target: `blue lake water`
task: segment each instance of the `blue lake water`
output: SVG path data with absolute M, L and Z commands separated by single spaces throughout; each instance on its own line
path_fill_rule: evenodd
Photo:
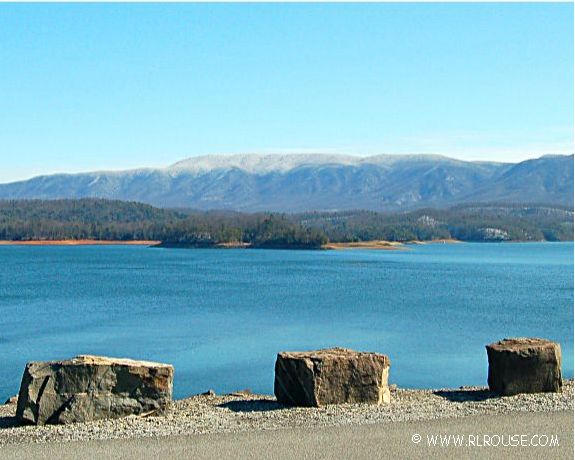
M 222 393 L 245 388 L 272 394 L 275 356 L 278 351 L 340 346 L 385 353 L 391 357 L 390 382 L 405 387 L 456 387 L 461 385 L 486 384 L 487 366 L 485 344 L 508 336 L 539 336 L 559 341 L 563 349 L 563 376 L 573 377 L 573 243 L 520 243 L 516 244 L 472 244 L 411 246 L 407 251 L 348 250 L 344 251 L 226 250 L 157 249 L 129 246 L 45 247 L 0 246 L 0 399 L 17 393 L 26 361 L 67 358 L 79 354 L 99 354 L 167 362 L 175 365 L 174 397 L 180 398 L 212 388 Z

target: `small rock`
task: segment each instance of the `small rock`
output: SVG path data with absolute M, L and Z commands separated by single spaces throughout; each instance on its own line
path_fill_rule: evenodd
M 251 390 L 249 389 L 246 389 L 231 393 L 230 392 L 230 396 L 242 396 L 251 395 L 253 394 Z
M 18 394 L 7 399 L 4 404 L 6 405 L 17 404 L 18 398 Z
M 212 389 L 209 389 L 209 390 L 203 393 L 200 394 L 204 396 L 208 396 L 212 397 L 216 396 L 216 392 Z

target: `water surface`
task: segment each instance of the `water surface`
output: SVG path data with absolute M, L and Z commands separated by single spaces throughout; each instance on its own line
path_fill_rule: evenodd
M 573 377 L 573 243 L 445 244 L 414 246 L 405 251 L 352 250 L 330 251 L 159 249 L 129 246 L 52 247 L 0 246 L 0 399 L 16 394 L 26 361 L 64 358 L 83 353 L 128 357 L 173 363 L 176 369 L 174 391 L 177 398 L 212 389 L 221 393 L 247 388 L 257 392 L 272 393 L 275 355 L 279 351 L 341 346 L 389 354 L 392 362 L 390 381 L 404 387 L 451 387 L 486 384 L 487 364 L 484 345 L 507 336 L 542 336 L 562 343 L 564 376 Z

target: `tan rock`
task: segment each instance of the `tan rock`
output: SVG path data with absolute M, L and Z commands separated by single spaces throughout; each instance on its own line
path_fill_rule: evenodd
M 355 403 L 362 403 L 381 404 L 390 402 L 390 392 L 388 386 L 388 378 L 390 363 L 388 356 L 375 353 L 359 352 L 342 348 L 334 348 L 307 352 L 283 352 L 278 354 L 275 367 L 275 377 L 274 392 L 278 401 L 284 404 L 300 406 L 320 406 L 328 404 Z
M 18 396 L 16 395 L 7 399 L 4 404 L 7 405 L 16 404 L 18 399 Z
M 60 424 L 110 418 L 117 418 L 134 414 L 147 414 L 163 411 L 172 399 L 173 369 L 171 365 L 151 362 L 83 355 L 69 360 L 46 362 L 31 362 L 26 365 L 18 397 L 16 417 L 23 423 L 42 424 L 48 423 Z
M 486 346 L 489 364 L 488 383 L 490 390 L 503 395 L 513 395 L 521 393 L 554 392 L 560 392 L 562 387 L 561 362 L 561 349 L 559 344 L 545 339 L 533 338 L 510 338 Z

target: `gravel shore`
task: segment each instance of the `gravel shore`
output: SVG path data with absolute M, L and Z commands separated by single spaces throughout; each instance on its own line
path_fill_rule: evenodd
M 424 390 L 392 389 L 391 404 L 381 406 L 350 404 L 317 408 L 293 408 L 279 405 L 273 396 L 238 393 L 224 396 L 210 395 L 198 395 L 187 399 L 175 401 L 163 416 L 136 417 L 56 426 L 19 426 L 14 417 L 16 407 L 14 403 L 0 406 L 0 445 L 42 442 L 118 439 L 198 434 L 257 431 L 299 427 L 309 428 L 442 419 L 478 415 L 508 414 L 515 412 L 553 412 L 573 409 L 573 380 L 565 380 L 562 393 L 528 394 L 506 397 L 498 397 L 483 387 L 466 387 L 458 389 Z

